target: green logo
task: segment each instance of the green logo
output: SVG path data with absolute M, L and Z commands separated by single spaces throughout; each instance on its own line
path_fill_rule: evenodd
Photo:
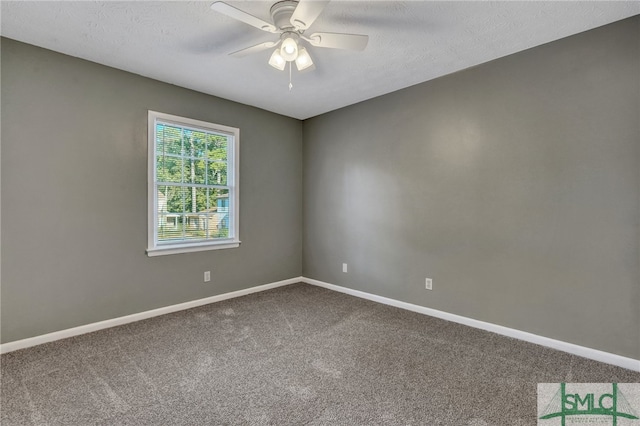
M 619 419 L 639 420 L 638 415 L 623 392 L 619 388 L 617 383 L 607 384 L 571 384 L 572 390 L 568 392 L 566 383 L 560 383 L 558 388 L 544 408 L 539 411 L 539 420 L 546 420 L 559 418 L 561 426 L 565 426 L 568 420 L 574 424 L 585 424 L 607 422 L 611 421 L 613 426 L 617 426 Z M 541 391 L 541 385 L 559 385 L 557 384 L 539 384 L 538 389 L 539 408 L 541 407 L 540 403 Z M 640 385 L 629 384 L 637 390 Z M 538 422 L 543 426 L 546 422 Z

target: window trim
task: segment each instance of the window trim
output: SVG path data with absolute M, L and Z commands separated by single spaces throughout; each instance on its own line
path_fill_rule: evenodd
M 240 246 L 239 231 L 239 150 L 240 137 L 238 128 L 231 127 L 169 114 L 148 110 L 148 134 L 147 155 L 148 159 L 147 166 L 148 175 L 147 196 L 148 227 L 147 231 L 148 237 L 146 253 L 150 257 L 155 256 L 223 249 L 236 248 Z M 157 199 L 157 194 L 155 190 L 156 178 L 156 143 L 155 132 L 157 120 L 164 122 L 173 123 L 179 126 L 187 126 L 229 135 L 233 138 L 233 143 L 228 145 L 228 161 L 228 165 L 234 169 L 227 177 L 227 186 L 229 186 L 229 205 L 233 205 L 229 228 L 232 232 L 232 237 L 222 239 L 204 241 L 157 244 L 157 218 L 158 214 Z

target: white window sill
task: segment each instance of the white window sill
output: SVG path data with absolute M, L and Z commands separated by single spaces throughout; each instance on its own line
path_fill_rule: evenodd
M 236 248 L 239 247 L 241 242 L 238 240 L 227 240 L 223 242 L 209 243 L 177 244 L 175 244 L 164 246 L 160 246 L 153 248 L 148 248 L 145 253 L 150 257 L 186 253 L 213 250 Z

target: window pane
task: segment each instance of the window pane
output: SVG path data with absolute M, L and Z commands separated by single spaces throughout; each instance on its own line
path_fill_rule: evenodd
M 208 162 L 207 173 L 207 185 L 227 185 L 227 162 Z
M 157 192 L 158 230 L 158 241 L 165 241 L 183 238 L 183 225 L 184 197 L 184 188 L 173 186 L 164 185 L 159 187 Z
M 193 178 L 192 183 L 205 184 L 206 172 L 205 161 L 202 159 L 198 160 L 193 160 L 190 165 L 190 166 L 194 172 L 192 176 Z
M 196 211 L 199 213 L 205 213 L 209 212 L 211 205 L 210 199 L 208 196 L 208 188 L 196 188 Z
M 229 235 L 229 231 L 228 214 L 216 213 L 217 214 L 208 215 L 208 223 L 207 234 L 208 238 L 227 238 Z
M 210 219 L 209 228 L 210 235 L 214 238 L 225 238 L 229 236 L 229 189 L 209 189 L 212 209 L 215 213 L 211 215 Z
M 161 185 L 158 189 L 158 195 L 159 201 L 161 197 L 160 194 L 163 194 L 166 198 L 166 211 L 170 213 L 183 213 L 185 209 L 184 203 L 186 198 L 185 189 L 181 187 L 168 185 Z M 157 204 L 160 206 L 160 203 Z
M 182 128 L 159 123 L 156 126 L 156 152 L 158 153 L 182 155 Z
M 212 207 L 217 207 L 218 211 L 222 208 L 227 208 L 228 211 L 229 189 L 210 188 L 209 193 Z
M 228 137 L 219 135 L 209 135 L 209 146 L 208 159 L 214 161 L 219 161 L 226 162 L 227 160 Z
M 193 145 L 192 144 L 192 130 L 188 129 L 182 129 L 183 151 L 183 155 L 186 156 L 192 156 Z
M 194 240 L 207 238 L 207 213 L 208 205 L 207 188 L 201 188 L 191 187 L 189 188 L 185 188 L 185 192 L 187 195 L 185 203 L 186 211 L 184 218 L 184 238 L 188 240 Z
M 158 156 L 156 159 L 156 178 L 158 182 L 171 182 L 178 183 L 182 182 L 182 173 L 183 159 L 181 158 L 165 156 Z
M 206 222 L 207 214 L 191 213 L 186 213 L 185 216 L 184 239 L 187 240 L 193 240 L 202 239 L 206 238 L 206 232 L 207 220 Z
M 195 173 L 195 168 L 192 168 L 192 162 L 193 160 L 188 159 L 184 159 L 183 162 L 184 167 L 183 182 L 186 183 L 192 183 L 196 179 L 195 178 L 192 174 L 192 169 Z
M 158 241 L 160 242 L 174 240 L 182 240 L 182 223 L 181 214 L 166 213 L 158 216 Z
M 199 158 L 204 158 L 207 154 L 207 134 L 201 131 L 193 131 L 191 134 L 191 140 L 190 140 L 192 151 L 189 155 Z
M 197 188 L 193 187 L 184 187 L 185 195 L 185 212 L 191 212 L 193 213 L 197 211 Z
M 188 159 L 184 159 L 184 183 L 190 183 L 205 184 L 206 173 L 205 166 L 205 160 Z

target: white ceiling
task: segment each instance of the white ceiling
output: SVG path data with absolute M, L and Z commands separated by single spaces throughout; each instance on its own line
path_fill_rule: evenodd
M 353 52 L 312 47 L 308 49 L 316 64 L 315 71 L 300 73 L 293 67 L 293 91 L 288 90 L 288 72 L 274 70 L 267 63 L 271 50 L 240 58 L 228 57 L 228 53 L 277 37 L 212 11 L 209 7 L 212 1 L 172 2 L 130 1 L 126 2 L 30 1 L 1 1 L 1 34 L 6 37 L 163 81 L 300 119 L 311 117 L 520 51 L 628 17 L 640 14 L 640 1 L 601 2 L 591 1 L 574 2 L 396 1 L 349 1 L 333 0 L 326 8 L 308 32 L 344 32 L 370 35 L 369 44 L 364 52 Z M 270 22 L 269 10 L 273 1 L 227 1 L 232 5 Z

